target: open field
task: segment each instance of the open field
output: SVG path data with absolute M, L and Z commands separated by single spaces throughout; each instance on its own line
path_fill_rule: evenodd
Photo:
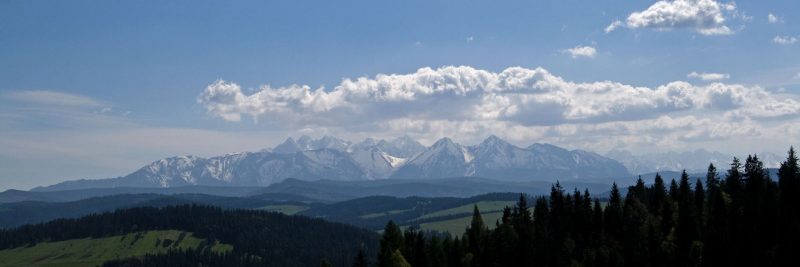
M 123 235 L 92 239 L 91 238 L 39 243 L 30 247 L 23 247 L 12 249 L 0 250 L 0 266 L 95 266 L 109 260 L 142 256 L 149 253 L 151 254 L 164 253 L 171 249 L 193 249 L 203 245 L 203 239 L 198 238 L 187 232 L 171 230 L 151 231 L 132 233 Z M 224 244 L 215 244 L 210 249 L 219 252 L 232 250 L 232 246 Z

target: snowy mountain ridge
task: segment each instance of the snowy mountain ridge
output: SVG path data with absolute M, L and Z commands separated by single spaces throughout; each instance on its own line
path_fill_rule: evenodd
M 290 138 L 273 148 L 254 152 L 236 153 L 208 158 L 189 156 L 170 157 L 153 162 L 126 176 L 103 180 L 103 185 L 142 187 L 169 187 L 193 185 L 232 186 L 265 186 L 291 178 L 306 180 L 326 179 L 348 181 L 384 179 L 422 179 L 475 176 L 513 181 L 586 179 L 629 176 L 629 172 L 619 162 L 588 151 L 570 150 L 547 144 L 534 144 L 526 148 L 517 147 L 496 136 L 490 136 L 477 145 L 463 146 L 446 137 L 439 140 L 428 148 L 407 136 L 388 141 L 369 138 L 356 143 L 329 136 L 316 139 L 306 136 L 295 139 Z M 94 179 L 66 182 L 72 186 L 92 187 Z

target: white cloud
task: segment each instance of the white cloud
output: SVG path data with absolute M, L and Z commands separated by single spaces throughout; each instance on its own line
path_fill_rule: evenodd
M 111 112 L 100 113 L 108 104 L 95 108 L 100 101 L 84 96 L 72 95 L 59 102 L 52 100 L 51 94 L 31 93 L 0 94 L 0 161 L 2 188 L 41 185 L 66 179 L 113 177 L 126 174 L 147 163 L 162 157 L 187 154 L 210 156 L 237 151 L 254 151 L 275 145 L 288 136 L 303 134 L 331 134 L 355 141 L 365 137 L 388 138 L 407 134 L 428 144 L 446 135 L 466 144 L 473 144 L 492 133 L 521 145 L 541 142 L 601 152 L 614 148 L 637 152 L 662 147 L 678 150 L 705 148 L 737 149 L 737 153 L 757 151 L 783 151 L 790 144 L 800 144 L 800 104 L 795 96 L 769 91 L 761 87 L 714 82 L 700 85 L 677 81 L 653 87 L 636 86 L 612 81 L 576 82 L 557 76 L 542 68 L 513 67 L 497 72 L 463 66 L 435 68 L 422 68 L 409 74 L 384 74 L 345 80 L 330 89 L 313 89 L 305 84 L 279 87 L 262 86 L 252 93 L 231 82 L 220 81 L 212 82 L 198 98 L 199 103 L 213 116 L 230 122 L 258 118 L 258 125 L 243 127 L 257 130 L 237 132 L 152 126 Z M 7 105 L 8 100 L 24 103 L 24 108 Z
M 466 38 L 466 42 L 469 43 L 473 41 L 474 41 L 475 38 L 472 36 L 470 36 Z
M 798 38 L 793 36 L 775 36 L 772 41 L 773 43 L 777 44 L 786 45 L 790 45 L 798 42 Z
M 237 84 L 221 81 L 211 83 L 198 98 L 198 102 L 204 106 L 210 115 L 237 122 L 245 115 L 276 127 L 296 127 L 312 125 L 328 127 L 343 127 L 366 126 L 389 120 L 408 118 L 419 120 L 484 121 L 501 121 L 523 125 L 555 125 L 569 123 L 594 123 L 614 121 L 632 121 L 652 118 L 674 113 L 696 112 L 731 116 L 739 118 L 756 118 L 790 116 L 797 115 L 800 111 L 787 107 L 800 104 L 796 100 L 776 97 L 763 88 L 732 84 L 714 83 L 707 85 L 695 85 L 680 81 L 672 82 L 653 88 L 635 86 L 609 81 L 582 83 L 570 82 L 541 68 L 531 69 L 512 67 L 497 73 L 464 66 L 435 68 L 422 68 L 411 74 L 380 74 L 372 78 L 346 79 L 331 90 L 321 88 L 312 90 L 308 85 L 294 85 L 277 88 L 265 86 L 251 95 L 245 95 Z
M 769 13 L 767 17 L 769 23 L 775 23 L 782 22 L 782 19 L 781 19 L 775 15 L 771 13 Z
M 596 48 L 589 46 L 580 46 L 580 45 L 573 48 L 562 50 L 562 53 L 565 53 L 570 55 L 573 59 L 581 57 L 594 58 L 597 52 Z
M 609 33 L 621 26 L 624 26 L 623 22 L 619 20 L 615 20 L 604 29 L 605 33 Z
M 663 0 L 655 3 L 645 10 L 631 13 L 624 22 L 618 20 L 613 22 L 605 29 L 606 33 L 610 32 L 621 26 L 634 29 L 639 28 L 650 28 L 660 30 L 683 29 L 691 29 L 703 35 L 723 35 L 732 34 L 733 32 L 725 23 L 726 19 L 724 14 L 729 13 L 746 20 L 747 17 L 743 15 L 739 16 L 736 12 L 736 7 L 734 3 L 727 4 L 717 2 L 713 0 L 679 0 L 667 1 Z
M 730 75 L 726 73 L 704 73 L 692 72 L 688 74 L 687 75 L 688 78 L 695 78 L 700 79 L 706 81 L 715 81 L 719 80 L 728 79 L 730 78 Z

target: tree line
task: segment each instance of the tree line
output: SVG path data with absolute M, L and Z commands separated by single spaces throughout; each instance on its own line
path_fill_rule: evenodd
M 125 259 L 108 263 L 108 266 L 306 266 L 319 265 L 320 261 L 327 260 L 339 266 L 348 266 L 360 250 L 375 254 L 379 236 L 373 232 L 353 226 L 300 216 L 289 216 L 277 213 L 253 210 L 228 210 L 216 207 L 193 205 L 180 205 L 164 207 L 141 207 L 117 210 L 113 212 L 89 215 L 78 219 L 60 219 L 44 223 L 23 226 L 12 229 L 0 229 L 0 250 L 34 245 L 38 243 L 76 239 L 105 237 L 150 230 L 180 230 L 193 233 L 195 237 L 204 238 L 209 245 L 218 242 L 232 245 L 234 249 L 229 253 L 211 253 L 204 245 L 192 250 L 174 251 L 160 255 L 152 255 L 139 259 Z
M 501 218 L 490 229 L 475 206 L 471 223 L 462 236 L 452 237 L 425 233 L 413 228 L 402 229 L 391 220 L 385 227 L 375 265 L 382 267 L 397 266 L 444 266 L 449 267 L 472 266 L 789 266 L 796 262 L 793 253 L 800 252 L 800 174 L 795 151 L 791 147 L 786 161 L 782 163 L 778 171 L 778 181 L 773 181 L 757 155 L 748 156 L 744 163 L 735 157 L 728 168 L 720 172 L 714 164 L 709 165 L 705 179 L 691 180 L 684 170 L 679 180 L 666 181 L 658 174 L 648 186 L 641 178 L 623 194 L 614 183 L 609 194 L 603 201 L 586 191 L 575 190 L 569 193 L 557 183 L 552 186 L 550 195 L 533 198 L 533 207 L 528 206 L 529 199 L 523 195 L 513 207 L 506 207 Z

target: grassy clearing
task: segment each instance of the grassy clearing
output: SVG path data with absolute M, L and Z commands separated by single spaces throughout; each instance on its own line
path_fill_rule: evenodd
M 511 207 L 515 205 L 515 202 L 511 201 L 482 201 L 465 205 L 449 209 L 426 214 L 417 219 L 424 219 L 433 218 L 458 214 L 472 213 L 474 205 L 478 205 L 478 208 L 481 213 L 489 213 L 493 212 L 502 211 L 506 206 Z
M 282 213 L 288 215 L 293 215 L 306 210 L 310 207 L 299 205 L 292 205 L 288 204 L 286 205 L 271 205 L 260 208 L 259 209 L 273 212 L 277 212 Z
M 468 216 L 462 217 L 454 219 L 432 222 L 420 224 L 420 229 L 425 230 L 429 230 L 443 232 L 448 232 L 454 236 L 463 234 L 466 228 L 470 223 L 472 218 L 472 214 Z M 495 222 L 502 217 L 502 212 L 481 212 L 482 217 L 485 223 L 490 229 L 495 227 Z
M 365 219 L 375 218 L 389 215 L 401 213 L 409 211 L 408 209 L 403 209 L 405 210 L 392 210 L 384 212 L 378 213 L 367 214 L 359 216 L 360 218 Z
M 95 266 L 100 265 L 104 262 L 113 259 L 119 259 L 142 256 L 149 253 L 151 254 L 164 253 L 171 249 L 193 249 L 202 245 L 203 239 L 198 238 L 187 232 L 171 230 L 163 231 L 150 231 L 134 233 L 124 235 L 93 239 L 77 239 L 54 242 L 43 242 L 31 247 L 23 247 L 12 249 L 0 250 L 0 266 Z M 210 248 L 215 252 L 230 251 L 233 247 L 226 244 L 216 244 Z

